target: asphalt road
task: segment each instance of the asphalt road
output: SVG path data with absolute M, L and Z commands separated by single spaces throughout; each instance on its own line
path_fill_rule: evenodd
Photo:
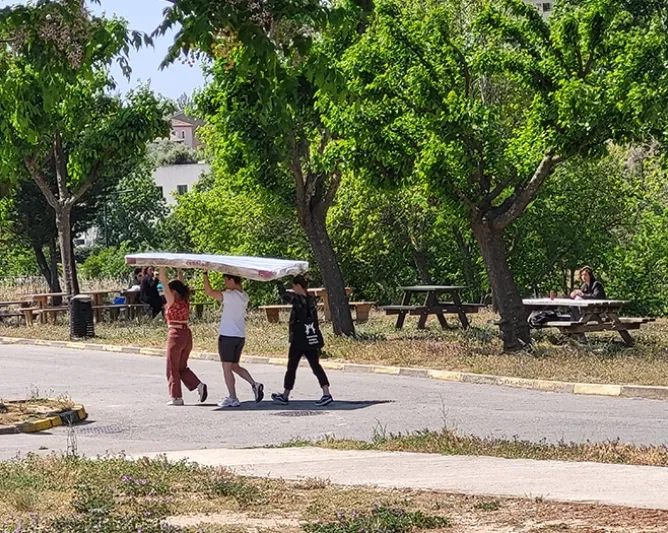
M 90 417 L 88 422 L 74 428 L 78 452 L 88 455 L 125 452 L 130 454 L 197 449 L 250 447 L 285 443 L 294 439 L 315 439 L 324 435 L 369 440 L 377 432 L 386 434 L 449 427 L 466 434 L 552 441 L 602 441 L 615 439 L 636 444 L 668 444 L 668 404 L 660 401 L 573 395 L 523 390 L 493 386 L 443 382 L 409 377 L 329 371 L 335 403 L 321 410 L 312 403 L 321 393 L 309 367 L 300 368 L 292 403 L 288 406 L 275 406 L 270 401 L 254 404 L 249 386 L 238 384 L 242 407 L 235 409 L 217 409 L 216 404 L 225 394 L 219 363 L 193 360 L 191 367 L 209 385 L 210 397 L 206 405 L 197 405 L 196 393 L 187 393 L 185 407 L 169 407 L 163 359 L 159 357 L 0 344 L 0 397 L 8 399 L 25 397 L 38 390 L 41 395 L 66 394 L 85 405 Z M 0 436 L 0 460 L 20 453 L 66 449 L 68 433 L 64 427 L 36 434 Z M 281 388 L 283 369 L 276 366 L 248 365 L 250 372 L 265 385 L 267 395 Z

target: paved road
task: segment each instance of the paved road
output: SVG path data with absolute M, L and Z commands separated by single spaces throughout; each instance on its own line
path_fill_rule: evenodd
M 207 361 L 192 361 L 192 367 L 210 386 L 211 401 L 203 406 L 196 405 L 196 394 L 186 395 L 187 407 L 166 407 L 167 393 L 163 359 L 158 357 L 0 344 L 0 398 L 26 397 L 35 388 L 43 394 L 66 394 L 85 405 L 90 415 L 90 423 L 76 427 L 78 451 L 90 455 L 124 451 L 130 453 L 231 447 L 235 448 L 284 443 L 293 439 L 313 439 L 329 434 L 347 438 L 372 439 L 374 431 L 401 432 L 449 427 L 480 436 L 511 437 L 534 440 L 599 441 L 614 439 L 641 444 L 668 443 L 668 411 L 666 402 L 647 400 L 580 396 L 384 375 L 330 372 L 333 393 L 337 401 L 326 409 L 317 409 L 311 401 L 320 395 L 317 383 L 308 368 L 300 368 L 293 404 L 284 408 L 264 401 L 259 406 L 251 402 L 250 387 L 239 386 L 242 407 L 235 410 L 218 410 L 215 405 L 224 392 L 219 364 Z M 22 452 L 66 449 L 67 430 L 59 428 L 49 432 L 31 435 L 0 436 L 0 460 Z M 268 393 L 281 387 L 283 368 L 252 364 L 249 368 L 257 379 L 264 382 Z

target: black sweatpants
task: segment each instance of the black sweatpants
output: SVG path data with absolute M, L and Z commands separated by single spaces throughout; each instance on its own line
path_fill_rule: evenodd
M 328 378 L 324 370 L 319 361 L 320 353 L 320 349 L 307 350 L 305 351 L 290 345 L 288 356 L 288 366 L 284 381 L 284 389 L 291 391 L 294 387 L 296 376 L 296 372 L 303 355 L 306 358 L 313 372 L 317 378 L 321 387 L 325 386 L 329 386 Z

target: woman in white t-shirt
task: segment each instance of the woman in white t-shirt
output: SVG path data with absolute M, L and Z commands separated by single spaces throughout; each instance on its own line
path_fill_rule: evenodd
M 204 288 L 206 294 L 222 303 L 223 309 L 220 324 L 218 343 L 218 349 L 223 368 L 224 379 L 228 390 L 228 397 L 220 403 L 218 407 L 236 407 L 240 406 L 235 387 L 235 373 L 251 385 L 257 403 L 263 400 L 264 394 L 263 384 L 256 382 L 248 371 L 239 364 L 245 341 L 245 320 L 249 299 L 247 294 L 243 291 L 240 278 L 236 276 L 224 275 L 226 291 L 212 290 L 207 271 L 203 272 Z

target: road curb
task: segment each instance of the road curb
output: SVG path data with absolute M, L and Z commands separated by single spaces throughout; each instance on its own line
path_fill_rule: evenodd
M 582 383 L 523 378 L 421 368 L 411 368 L 381 365 L 361 364 L 322 360 L 321 365 L 327 369 L 358 373 L 369 373 L 386 375 L 415 377 L 443 381 L 502 386 L 532 390 L 573 394 L 660 400 L 668 401 L 668 386 L 659 386 Z M 136 354 L 165 357 L 165 349 L 130 347 L 112 345 L 58 341 L 50 341 L 9 337 L 0 337 L 0 344 L 15 345 L 31 345 L 132 354 Z M 242 361 L 249 364 L 264 364 L 282 366 L 287 366 L 287 358 L 247 355 L 242 357 Z M 219 354 L 210 352 L 192 352 L 191 358 L 200 360 L 219 361 Z
M 73 425 L 87 419 L 88 415 L 83 405 L 75 405 L 69 410 L 47 417 L 41 419 L 33 420 L 17 424 L 0 427 L 0 435 L 4 435 L 22 433 L 33 433 L 43 431 L 61 426 Z

